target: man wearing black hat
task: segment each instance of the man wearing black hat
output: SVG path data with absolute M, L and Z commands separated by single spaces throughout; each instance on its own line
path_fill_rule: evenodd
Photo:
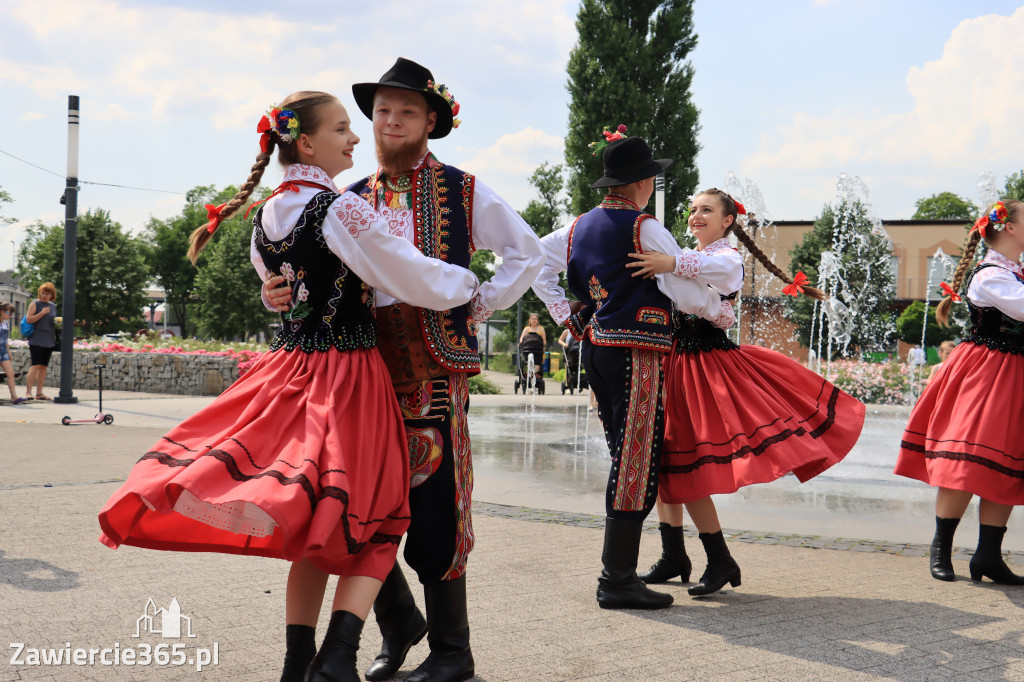
M 388 679 L 400 668 L 410 647 L 427 634 L 431 654 L 406 680 L 415 681 L 467 680 L 474 675 L 466 607 L 465 563 L 474 541 L 471 518 L 472 467 L 466 414 L 468 409 L 468 377 L 481 371 L 475 327 L 495 310 L 507 308 L 525 293 L 541 268 L 542 252 L 535 233 L 503 199 L 470 174 L 438 161 L 428 149 L 428 139 L 444 138 L 458 124 L 459 105 L 444 85 L 437 83 L 427 68 L 401 57 L 377 83 L 354 84 L 352 92 L 361 111 L 372 120 L 379 166 L 377 172 L 348 188 L 364 197 L 386 219 L 393 234 L 402 234 L 427 255 L 468 268 L 474 250 L 489 249 L 502 259 L 493 276 L 470 304 L 442 312 L 414 308 L 377 292 L 378 346 L 391 370 L 409 437 L 411 474 L 411 519 L 404 556 L 424 586 L 427 615 L 425 624 L 397 562 L 381 590 L 373 608 L 384 637 L 383 650 L 365 674 L 368 680 Z
M 690 279 L 661 275 L 649 280 L 631 276 L 629 253 L 655 251 L 674 255 L 682 251 L 670 234 L 653 216 L 642 213 L 654 189 L 654 177 L 673 162 L 669 159 L 655 160 L 645 140 L 626 136 L 608 143 L 603 152 L 604 176 L 590 187 L 609 189 L 601 205 L 578 217 L 572 226 L 558 230 L 542 239 L 546 264 L 533 288 L 559 323 L 565 323 L 576 337 L 585 340 L 582 355 L 590 385 L 598 400 L 599 412 L 613 459 L 606 494 L 606 525 L 602 560 L 604 567 L 598 582 L 597 601 L 602 608 L 658 609 L 671 605 L 673 596 L 651 591 L 636 575 L 641 526 L 656 501 L 663 432 L 662 387 L 662 358 L 671 346 L 671 314 L 673 303 L 681 312 L 730 317 L 732 310 L 713 290 Z M 567 270 L 570 289 L 580 302 L 572 308 L 557 280 L 561 270 Z

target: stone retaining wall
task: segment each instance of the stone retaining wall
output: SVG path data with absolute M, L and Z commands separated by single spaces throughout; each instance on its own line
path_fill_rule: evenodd
M 220 356 L 159 353 L 113 353 L 89 351 L 76 351 L 74 355 L 75 371 L 74 389 L 98 389 L 98 366 L 103 365 L 103 389 L 185 395 L 219 395 L 238 378 L 238 363 L 236 359 Z M 16 375 L 29 370 L 30 356 L 27 348 L 11 348 L 10 353 Z M 60 387 L 61 355 L 55 350 L 51 358 L 45 386 Z M 24 386 L 25 377 L 21 376 L 18 380 L 20 394 Z

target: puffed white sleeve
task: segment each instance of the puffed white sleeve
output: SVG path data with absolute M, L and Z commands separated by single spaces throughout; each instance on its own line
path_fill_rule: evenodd
M 727 328 L 735 322 L 732 306 L 722 300 L 718 291 L 709 287 L 708 283 L 699 281 L 695 278 L 679 277 L 671 273 L 662 273 L 655 276 L 659 290 L 671 299 L 680 312 L 694 314 L 709 320 L 718 327 Z M 683 252 L 667 229 L 654 219 L 646 219 L 641 223 L 640 230 L 641 247 L 646 251 L 650 250 L 672 255 Z M 740 266 L 742 278 L 742 263 Z
M 543 261 L 540 241 L 533 230 L 516 211 L 491 189 L 477 179 L 473 191 L 472 240 L 475 248 L 492 251 L 501 259 L 492 278 L 481 284 L 478 297 L 478 306 L 489 311 L 506 309 L 517 301 L 530 288 L 542 267 Z
M 385 223 L 365 200 L 346 190 L 330 207 L 323 224 L 323 234 L 328 247 L 354 272 L 368 285 L 410 305 L 437 310 L 446 310 L 469 302 L 476 294 L 480 285 L 475 275 L 467 269 L 424 256 L 412 243 L 403 238 L 390 234 Z
M 559 276 L 567 267 L 569 237 L 571 228 L 563 227 L 539 239 L 543 255 L 542 267 L 533 284 L 532 289 L 548 309 L 555 322 L 561 325 L 570 317 L 571 312 L 566 293 L 559 283 Z
M 668 231 L 655 219 L 646 219 L 641 223 L 640 230 L 641 247 L 675 256 L 676 264 L 672 273 L 678 277 L 695 279 L 704 284 L 712 286 L 725 294 L 740 290 L 743 284 L 743 258 L 734 248 L 723 249 L 710 253 L 679 247 Z M 665 241 L 665 235 L 671 242 Z M 651 243 L 650 248 L 645 242 Z
M 987 268 L 980 271 L 972 278 L 967 295 L 974 304 L 980 307 L 994 307 L 1013 319 L 1024 322 L 1024 285 L 1019 282 L 1013 274 L 1002 268 Z

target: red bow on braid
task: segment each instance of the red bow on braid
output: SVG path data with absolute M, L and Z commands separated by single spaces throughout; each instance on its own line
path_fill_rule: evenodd
M 953 302 L 958 303 L 962 301 L 961 297 L 944 281 L 940 283 L 940 288 L 943 294 L 949 297 Z
M 208 233 L 212 235 L 216 230 L 224 218 L 222 212 L 226 205 L 226 203 L 218 206 L 211 204 L 206 204 L 205 207 L 207 211 L 208 222 L 206 228 Z
M 277 195 L 287 191 L 295 192 L 299 192 L 299 186 L 305 186 L 323 190 L 325 188 L 315 183 L 299 180 L 292 181 L 284 181 L 267 197 L 250 205 L 243 217 L 248 218 L 249 213 L 255 208 Z
M 972 228 L 972 231 L 976 231 L 980 232 L 981 237 L 984 238 L 986 237 L 986 229 L 989 224 L 990 220 L 988 215 L 983 215 L 977 219 Z
M 257 127 L 257 132 L 261 134 L 260 141 L 260 145 L 262 153 L 268 153 L 269 151 L 271 139 L 270 136 L 270 132 L 272 125 L 268 117 L 265 114 L 260 120 Z
M 734 203 L 737 209 L 737 213 L 741 215 L 746 215 L 746 210 L 742 203 L 734 199 Z
M 802 285 L 810 283 L 808 279 L 802 271 L 798 271 L 794 277 L 793 282 L 784 287 L 781 291 L 785 294 L 790 295 L 795 297 L 804 292 L 804 289 Z

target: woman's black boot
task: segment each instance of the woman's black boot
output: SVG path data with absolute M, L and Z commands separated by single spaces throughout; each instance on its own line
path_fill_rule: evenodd
M 364 621 L 350 612 L 340 610 L 332 613 L 330 621 L 323 643 L 313 659 L 306 672 L 305 682 L 360 682 L 361 679 L 356 669 L 356 657 Z
M 1002 558 L 1001 546 L 1003 537 L 1007 529 L 1002 527 L 979 525 L 979 540 L 977 548 L 969 566 L 971 579 L 976 582 L 980 582 L 983 577 L 987 577 L 997 584 L 1017 586 L 1024 585 L 1024 576 L 1013 574 Z
M 394 676 L 401 667 L 411 647 L 418 643 L 428 631 L 426 621 L 416 605 L 408 584 L 397 562 L 383 584 L 373 607 L 376 619 L 383 637 L 383 642 L 380 652 L 364 674 L 365 680 L 376 681 L 389 679 Z
M 741 573 L 740 568 L 731 555 L 727 547 L 722 530 L 715 533 L 700 533 L 699 538 L 704 546 L 707 555 L 708 565 L 698 584 L 688 588 L 688 593 L 692 596 L 702 596 L 716 592 L 724 587 L 728 583 L 735 587 L 741 586 Z
M 606 518 L 606 525 L 602 558 L 604 568 L 598 580 L 597 600 L 601 608 L 610 609 L 657 609 L 669 607 L 673 602 L 673 596 L 651 590 L 637 577 L 636 570 L 642 527 L 641 521 Z
M 951 560 L 953 538 L 959 523 L 960 518 L 948 518 L 944 519 L 936 516 L 936 532 L 930 547 L 930 570 L 933 578 L 944 581 L 955 581 L 955 575 Z
M 310 626 L 289 623 L 286 627 L 286 650 L 282 675 L 280 682 L 303 682 L 308 666 L 316 654 L 315 635 L 315 628 Z
M 689 582 L 692 566 L 691 562 L 685 551 L 683 530 L 682 526 L 675 527 L 663 522 L 659 524 L 663 552 L 661 558 L 648 571 L 637 576 L 647 584 L 663 583 L 678 576 L 683 583 Z

